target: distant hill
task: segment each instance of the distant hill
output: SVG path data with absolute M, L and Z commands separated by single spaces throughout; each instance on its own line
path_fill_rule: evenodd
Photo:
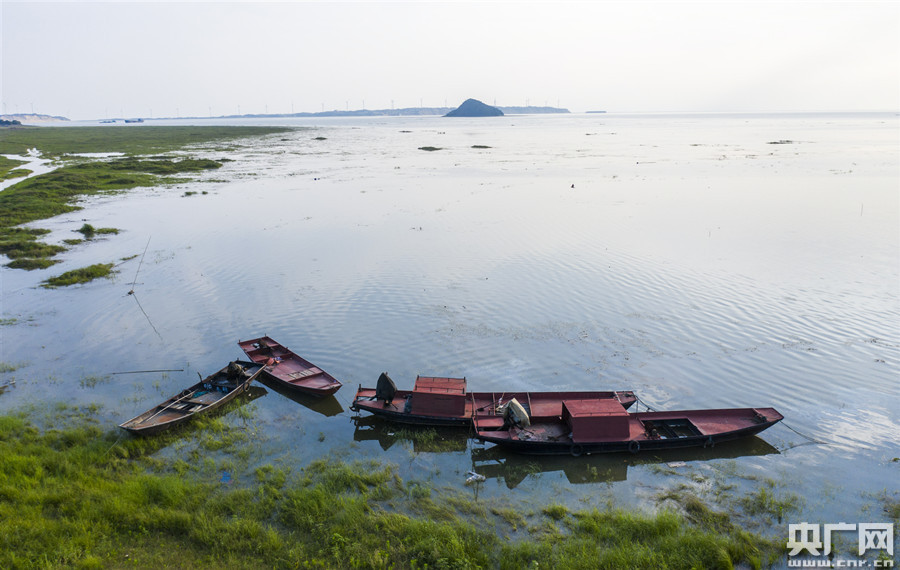
M 70 120 L 68 118 L 60 116 L 54 116 L 39 114 L 8 114 L 0 115 L 0 119 L 8 121 L 18 121 L 22 123 L 51 122 L 68 121 Z
M 444 117 L 479 117 L 500 116 L 504 115 L 503 111 L 498 108 L 486 104 L 475 99 L 470 98 L 465 101 L 457 108 L 445 114 Z

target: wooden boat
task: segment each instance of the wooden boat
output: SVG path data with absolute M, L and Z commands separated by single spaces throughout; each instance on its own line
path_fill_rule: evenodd
M 238 344 L 251 361 L 265 365 L 265 373 L 267 377 L 273 380 L 275 384 L 282 388 L 321 397 L 334 394 L 343 384 L 327 373 L 267 336 L 254 339 L 245 341 L 239 341 Z
M 264 367 L 262 365 L 246 361 L 233 361 L 227 366 L 144 413 L 123 423 L 119 427 L 136 434 L 150 435 L 189 421 L 195 415 L 211 411 L 220 407 L 248 389 L 250 383 L 260 375 Z
M 471 426 L 473 417 L 497 417 L 505 410 L 503 406 L 514 399 L 519 402 L 526 413 L 535 417 L 555 417 L 562 414 L 562 401 L 567 400 L 610 400 L 628 409 L 636 400 L 633 392 L 627 391 L 524 392 L 466 392 L 466 378 L 429 377 L 417 376 L 413 391 L 397 390 L 392 380 L 384 372 L 379 378 L 375 389 L 359 387 L 350 409 L 354 411 L 365 411 L 396 422 L 412 424 L 440 426 Z
M 475 415 L 474 422 L 477 441 L 494 443 L 520 453 L 551 455 L 617 452 L 622 451 L 636 452 L 689 447 L 709 447 L 718 443 L 757 434 L 783 419 L 782 415 L 773 408 L 743 408 L 630 413 L 614 399 L 577 400 L 573 399 L 562 402 L 562 414 L 556 417 L 526 418 L 522 422 L 501 417 L 483 418 Z

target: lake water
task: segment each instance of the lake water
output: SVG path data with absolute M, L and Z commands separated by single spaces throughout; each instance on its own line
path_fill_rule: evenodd
M 749 492 L 771 477 L 778 493 L 797 493 L 803 510 L 769 531 L 786 536 L 787 522 L 883 521 L 879 493 L 896 493 L 900 452 L 900 167 L 900 119 L 896 114 L 838 115 L 609 115 L 514 116 L 486 119 L 399 118 L 275 120 L 255 122 L 309 127 L 199 154 L 236 159 L 197 181 L 87 200 L 82 211 L 34 224 L 54 230 L 49 241 L 62 241 L 83 223 L 123 229 L 120 235 L 75 247 L 49 271 L 2 270 L 2 361 L 22 366 L 0 377 L 17 383 L 0 396 L 0 411 L 61 401 L 103 404 L 98 417 L 111 428 L 242 355 L 235 342 L 267 333 L 333 374 L 346 384 L 333 401 L 297 402 L 272 391 L 252 403 L 261 429 L 260 462 L 280 461 L 299 466 L 325 454 L 398 463 L 402 476 L 462 489 L 466 471 L 474 467 L 489 476 L 480 496 L 522 501 L 653 506 L 653 494 L 678 483 L 725 474 Z M 714 449 L 650 456 L 533 459 L 500 454 L 452 433 L 446 451 L 434 452 L 379 422 L 355 422 L 347 408 L 358 384 L 372 386 L 381 371 L 388 371 L 401 389 L 411 387 L 417 374 L 466 377 L 472 390 L 632 389 L 655 408 L 776 407 L 787 419 L 755 439 Z M 52 291 L 36 287 L 41 280 L 67 270 L 135 255 L 113 279 Z M 111 372 L 162 368 L 185 369 L 165 374 L 115 375 Z M 137 299 L 128 295 L 148 239 L 150 244 L 134 286 Z

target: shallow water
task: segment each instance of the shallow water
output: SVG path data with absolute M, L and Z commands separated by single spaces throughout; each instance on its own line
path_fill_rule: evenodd
M 227 155 L 237 160 L 197 182 L 87 200 L 82 211 L 35 224 L 55 230 L 49 240 L 62 241 L 84 222 L 125 231 L 72 249 L 63 263 L 44 271 L 3 270 L 3 320 L 1 361 L 23 366 L 0 377 L 17 383 L 0 396 L 0 412 L 35 402 L 103 403 L 102 419 L 114 426 L 241 355 L 236 341 L 267 333 L 345 382 L 335 401 L 295 401 L 272 391 L 252 403 L 265 434 L 259 460 L 301 465 L 325 453 L 397 462 L 404 476 L 460 487 L 472 466 L 491 474 L 479 493 L 524 501 L 649 503 L 655 490 L 680 481 L 657 466 L 684 460 L 690 472 L 738 472 L 773 478 L 805 499 L 804 511 L 771 532 L 786 534 L 787 522 L 881 519 L 876 493 L 896 490 L 900 345 L 900 220 L 897 115 L 871 115 L 515 116 L 487 119 L 395 118 L 280 120 L 307 129 L 248 142 Z M 814 444 L 781 424 L 744 443 L 653 458 L 620 456 L 537 460 L 496 453 L 450 433 L 450 451 L 433 452 L 378 422 L 355 425 L 347 408 L 358 384 L 373 385 L 380 371 L 388 371 L 400 387 L 411 387 L 416 375 L 465 376 L 476 390 L 631 389 L 656 408 L 777 407 L 793 430 L 828 444 Z M 113 279 L 48 292 L 35 285 L 63 271 L 134 255 Z M 184 368 L 167 374 L 109 375 L 113 371 Z

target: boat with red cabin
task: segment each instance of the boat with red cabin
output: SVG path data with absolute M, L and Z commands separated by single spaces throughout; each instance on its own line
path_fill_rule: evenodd
M 322 397 L 334 394 L 343 384 L 329 374 L 266 335 L 259 338 L 238 342 L 239 347 L 243 350 L 251 361 L 265 365 L 264 374 L 278 386 L 284 389 Z
M 475 440 L 493 443 L 519 453 L 541 455 L 585 454 L 628 451 L 633 452 L 692 447 L 709 447 L 718 443 L 757 434 L 782 420 L 783 416 L 773 408 L 745 408 L 644 412 L 630 413 L 615 399 L 582 400 L 573 398 L 561 402 L 562 413 L 554 417 L 542 417 L 511 415 L 492 417 L 474 416 Z
M 637 399 L 632 391 L 513 392 L 466 392 L 466 378 L 435 377 L 417 376 L 413 390 L 397 390 L 393 382 L 385 372 L 379 378 L 375 389 L 359 387 L 350 409 L 355 412 L 364 411 L 399 423 L 439 426 L 471 426 L 473 417 L 493 418 L 501 417 L 509 402 L 513 400 L 520 402 L 525 412 L 534 417 L 555 417 L 562 414 L 562 401 L 567 400 L 591 401 L 596 400 L 609 400 L 624 408 L 630 407 Z

